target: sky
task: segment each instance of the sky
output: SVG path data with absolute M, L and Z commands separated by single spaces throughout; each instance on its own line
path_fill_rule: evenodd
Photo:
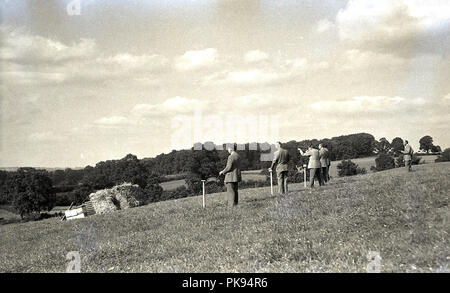
M 82 167 L 106 160 L 119 159 L 130 153 L 142 158 L 191 147 L 194 142 L 268 142 L 326 138 L 353 133 L 365 132 L 390 141 L 397 136 L 408 140 L 417 151 L 421 136 L 430 135 L 443 149 L 450 146 L 450 2 L 446 0 L 332 0 L 317 1 L 249 0 L 180 0 L 150 1 L 94 0 L 64 1 L 0 0 L 0 167 L 26 166 L 41 167 Z

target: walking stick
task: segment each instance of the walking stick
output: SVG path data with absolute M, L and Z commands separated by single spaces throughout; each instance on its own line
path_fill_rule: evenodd
M 202 201 L 203 199 L 202 205 L 204 209 L 205 207 L 205 181 L 207 180 L 201 180 L 202 182 L 203 195 L 202 198 L 203 196 Z
M 272 170 L 268 171 L 270 172 L 270 179 L 271 191 L 271 195 L 273 195 L 273 183 L 272 174 Z
M 307 174 L 306 170 L 307 172 L 306 166 L 308 165 L 305 164 L 303 165 L 304 169 L 304 185 L 305 189 L 307 185 L 306 183 L 306 178 L 307 180 L 306 176 L 307 178 L 306 172 Z

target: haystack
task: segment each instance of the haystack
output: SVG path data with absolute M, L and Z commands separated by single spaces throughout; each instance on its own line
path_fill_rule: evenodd
M 92 205 L 94 209 L 97 214 L 101 214 L 113 212 L 117 210 L 130 208 L 139 206 L 144 204 L 145 195 L 142 189 L 138 185 L 134 185 L 130 183 L 126 183 L 119 185 L 115 186 L 110 189 L 106 189 L 98 191 L 89 195 Z
M 96 192 L 89 195 L 90 200 L 93 206 L 96 213 L 97 214 L 101 214 L 113 212 L 119 209 L 119 208 L 114 202 L 115 200 L 111 192 L 107 189 L 103 190 L 100 190 Z
M 124 184 L 112 187 L 111 191 L 114 195 L 121 209 L 126 209 L 136 207 L 144 204 L 145 195 L 142 189 L 138 185 L 134 185 L 129 183 L 124 183 Z

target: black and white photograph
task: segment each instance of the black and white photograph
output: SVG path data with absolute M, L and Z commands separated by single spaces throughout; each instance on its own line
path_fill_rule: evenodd
M 0 0 L 0 273 L 147 273 L 166 277 L 168 287 L 213 290 L 244 288 L 276 288 L 271 276 L 296 275 L 318 273 L 449 273 L 450 185 L 450 0 L 20 0 Z

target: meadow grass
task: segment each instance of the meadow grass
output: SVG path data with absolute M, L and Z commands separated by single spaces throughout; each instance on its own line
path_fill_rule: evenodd
M 450 163 L 413 166 L 414 172 L 408 173 L 403 168 L 331 180 L 329 185 L 312 190 L 304 189 L 302 184 L 292 184 L 290 192 L 284 196 L 272 196 L 268 187 L 240 191 L 240 204 L 234 209 L 227 208 L 223 193 L 207 195 L 207 208 L 201 208 L 201 197 L 193 197 L 156 203 L 107 215 L 96 215 L 83 219 L 64 222 L 54 219 L 0 226 L 0 272 L 64 272 L 67 264 L 66 254 L 71 251 L 80 251 L 82 272 L 365 272 L 369 261 L 367 256 L 370 251 L 377 251 L 381 257 L 381 272 L 435 272 L 448 271 L 449 253 L 449 219 L 448 196 L 450 188 Z

